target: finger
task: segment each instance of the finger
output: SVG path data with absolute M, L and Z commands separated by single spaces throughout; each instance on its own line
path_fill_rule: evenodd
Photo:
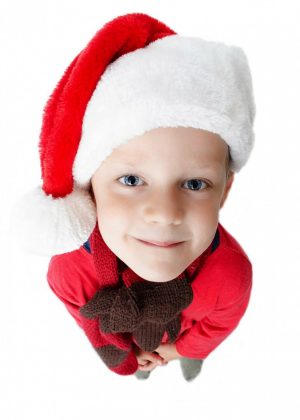
M 142 357 L 137 357 L 138 363 L 144 365 L 148 363 L 149 362 L 151 361 L 149 360 L 148 356 L 144 356 Z M 151 362 L 153 361 L 152 359 Z
M 157 364 L 161 365 L 163 362 L 163 358 L 161 356 L 150 353 L 147 357 L 149 361 L 150 361 Z
M 150 371 L 156 368 L 157 366 L 157 364 L 156 363 L 148 362 L 147 364 L 140 367 L 139 368 L 140 370 L 145 371 Z
M 159 355 L 161 354 L 155 351 L 151 353 L 153 356 L 162 361 L 164 361 L 164 360 L 163 356 Z
M 150 366 L 141 366 L 140 365 L 139 370 L 143 371 L 147 371 L 152 370 L 148 367 Z
M 147 371 L 152 369 L 153 367 L 153 365 L 151 364 L 147 364 L 143 365 L 140 365 L 139 368 L 141 370 L 145 370 Z

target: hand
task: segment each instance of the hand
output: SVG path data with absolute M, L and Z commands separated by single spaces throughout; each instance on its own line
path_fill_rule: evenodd
M 154 369 L 158 366 L 167 364 L 167 362 L 159 355 L 155 353 L 151 352 L 144 351 L 134 344 L 134 351 L 138 361 L 138 366 L 139 370 L 144 371 L 150 371 Z
M 163 343 L 165 344 L 160 344 L 160 346 L 154 351 L 158 352 L 161 357 L 167 362 L 178 358 L 182 358 L 183 357 L 182 355 L 178 353 L 176 348 L 175 343 Z

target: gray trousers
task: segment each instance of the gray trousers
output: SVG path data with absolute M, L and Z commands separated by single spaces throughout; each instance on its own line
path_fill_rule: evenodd
M 184 379 L 189 382 L 196 378 L 200 372 L 202 367 L 203 361 L 202 359 L 193 359 L 184 357 L 180 357 L 182 358 L 179 358 L 181 370 L 183 375 Z M 144 371 L 138 370 L 133 374 L 139 379 L 147 379 L 150 375 L 152 371 Z

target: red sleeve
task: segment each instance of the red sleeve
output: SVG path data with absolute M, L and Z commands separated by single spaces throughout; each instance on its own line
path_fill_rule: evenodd
M 224 282 L 215 309 L 209 314 L 200 320 L 196 320 L 191 328 L 183 333 L 175 343 L 176 349 L 183 357 L 199 359 L 204 359 L 223 341 L 228 337 L 238 325 L 241 319 L 246 311 L 250 298 L 252 286 L 252 267 L 251 262 L 247 259 L 241 256 L 224 276 Z
M 52 257 L 48 267 L 47 277 L 48 283 L 51 289 L 62 302 L 84 332 L 89 340 L 94 350 L 110 370 L 121 375 L 129 375 L 134 373 L 138 367 L 138 362 L 134 350 L 129 344 L 127 349 L 121 349 L 112 344 L 99 329 L 99 323 L 98 319 L 87 319 L 79 313 L 79 309 L 89 301 L 97 290 L 97 281 L 95 276 L 90 267 L 86 263 L 86 259 L 81 259 L 80 253 L 73 252 L 67 255 L 63 254 Z M 120 363 L 116 364 L 116 360 L 120 357 L 120 352 L 122 356 Z M 127 355 L 124 359 L 124 351 Z
M 49 286 L 54 293 L 64 304 L 66 308 L 73 317 L 79 326 L 82 328 L 82 322 L 81 317 L 79 313 L 79 308 L 86 303 L 86 300 L 81 298 L 79 292 L 74 285 L 72 287 L 72 281 L 69 281 L 70 273 L 68 273 L 67 264 L 64 264 L 63 259 L 59 256 L 53 256 L 50 261 L 47 274 L 47 279 Z

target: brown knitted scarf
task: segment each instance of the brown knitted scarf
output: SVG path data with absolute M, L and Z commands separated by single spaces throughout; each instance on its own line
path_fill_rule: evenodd
M 140 348 L 146 351 L 153 351 L 160 345 L 164 332 L 167 331 L 169 342 L 174 343 L 181 329 L 180 312 L 192 303 L 193 294 L 187 270 L 173 280 L 166 282 L 153 282 L 142 279 L 112 252 L 103 240 L 97 224 L 90 238 L 91 251 L 101 287 L 87 303 L 80 308 L 80 314 L 85 318 L 91 320 L 97 319 L 98 331 L 107 340 L 100 344 L 99 338 L 91 340 L 95 349 L 104 362 L 112 369 L 125 360 L 128 355 L 128 342 L 132 342 L 133 335 Z M 199 264 L 199 258 L 189 268 L 192 273 Z M 125 371 L 121 369 L 118 373 L 127 372 L 125 367 Z

